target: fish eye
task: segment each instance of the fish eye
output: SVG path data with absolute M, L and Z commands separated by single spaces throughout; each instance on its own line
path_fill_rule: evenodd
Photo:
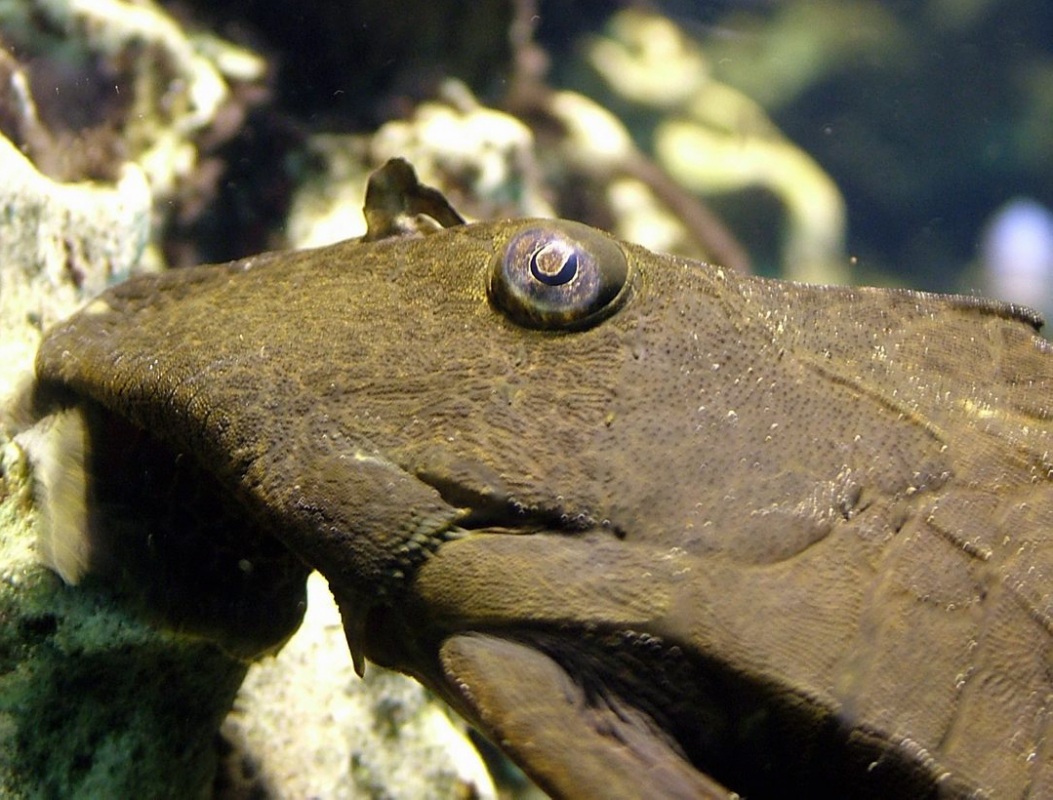
M 489 278 L 488 293 L 492 303 L 516 323 L 528 328 L 552 330 L 573 330 L 592 326 L 613 312 L 620 304 L 627 282 L 628 266 L 625 254 L 616 242 L 604 234 L 583 224 L 562 220 L 534 222 L 520 229 L 494 258 Z

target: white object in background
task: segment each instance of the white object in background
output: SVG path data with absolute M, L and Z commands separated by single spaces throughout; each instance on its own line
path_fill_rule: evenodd
M 981 243 L 981 252 L 986 293 L 997 298 L 1030 306 L 1038 310 L 1049 320 L 1053 320 L 1053 212 L 1034 200 L 1020 198 L 1009 201 L 990 218 Z

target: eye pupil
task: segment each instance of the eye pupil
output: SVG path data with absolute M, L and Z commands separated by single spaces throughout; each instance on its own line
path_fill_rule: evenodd
M 547 285 L 554 286 L 568 283 L 576 276 L 578 269 L 578 261 L 576 252 L 564 242 L 556 241 L 544 245 L 536 250 L 530 258 L 530 271 L 534 278 Z

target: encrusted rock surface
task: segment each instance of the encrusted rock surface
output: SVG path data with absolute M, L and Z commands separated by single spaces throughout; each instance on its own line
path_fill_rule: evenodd
M 232 750 L 227 760 L 225 785 L 217 792 L 217 800 L 238 800 L 259 797 L 351 799 L 361 796 L 411 800 L 426 797 L 471 797 L 483 800 L 495 797 L 493 783 L 462 726 L 416 682 L 369 663 L 363 680 L 354 673 L 339 615 L 323 578 L 314 573 L 308 581 L 308 613 L 300 630 L 278 655 L 253 665 L 221 730 Z

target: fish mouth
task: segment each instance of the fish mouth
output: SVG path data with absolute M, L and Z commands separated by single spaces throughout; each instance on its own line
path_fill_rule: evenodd
M 32 467 L 34 500 L 38 513 L 38 549 L 42 562 L 68 583 L 115 595 L 151 623 L 192 637 L 210 640 L 230 655 L 246 662 L 279 650 L 300 626 L 306 607 L 306 577 L 311 569 L 281 542 L 267 532 L 198 460 L 175 450 L 170 444 L 93 400 L 66 397 L 60 406 L 48 401 L 35 426 L 19 433 L 18 441 Z

